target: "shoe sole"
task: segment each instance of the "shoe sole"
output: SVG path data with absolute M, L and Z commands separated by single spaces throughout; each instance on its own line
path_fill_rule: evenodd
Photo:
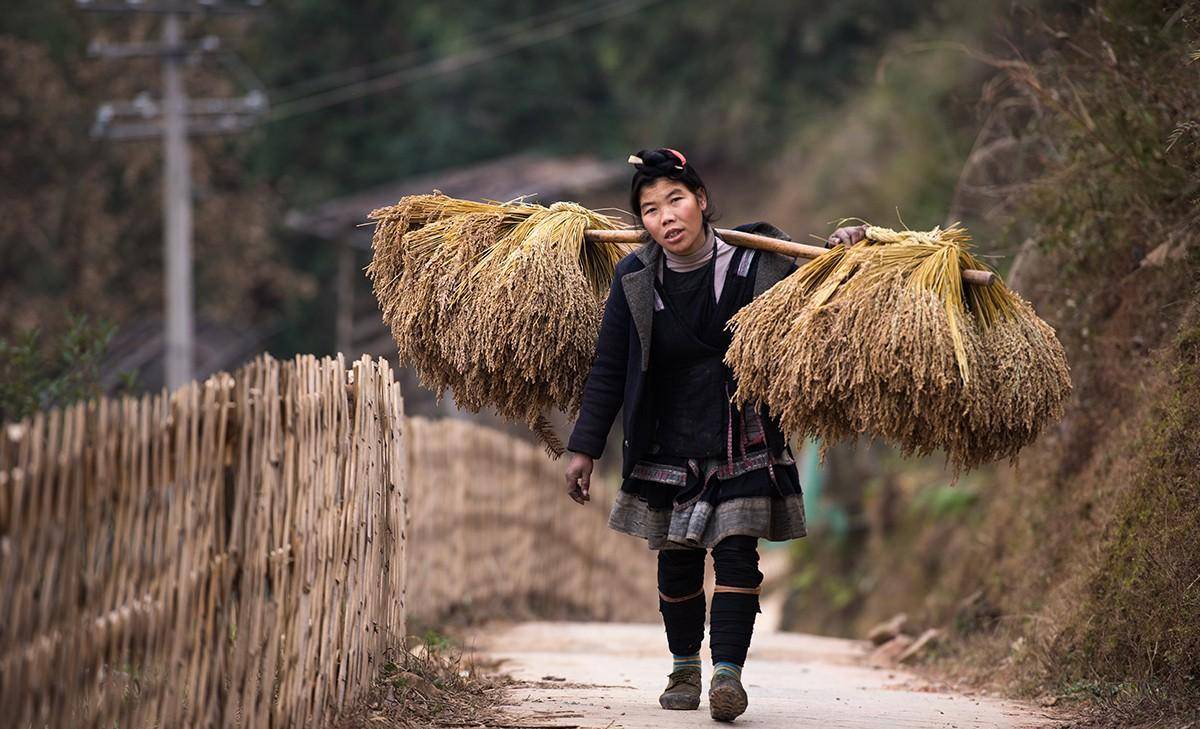
M 698 694 L 694 699 L 689 697 L 676 696 L 668 697 L 664 696 L 660 698 L 660 705 L 663 709 L 672 710 L 694 710 L 698 709 L 700 702 Z
M 745 693 L 730 685 L 726 685 L 711 689 L 709 693 L 709 700 L 711 716 L 714 720 L 727 722 L 732 721 L 745 712 L 748 705 L 748 699 Z

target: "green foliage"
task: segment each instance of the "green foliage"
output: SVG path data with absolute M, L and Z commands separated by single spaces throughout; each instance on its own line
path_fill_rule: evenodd
M 883 82 L 864 86 L 853 99 L 808 126 L 792 154 L 795 162 L 790 166 L 801 179 L 792 183 L 802 192 L 817 219 L 830 222 L 848 214 L 862 216 L 874 224 L 897 228 L 927 229 L 945 223 L 955 182 L 970 146 L 970 132 L 953 124 L 949 114 L 952 97 L 973 79 L 973 65 L 954 52 L 908 56 L 897 50 Z
M 448 636 L 435 628 L 427 628 L 422 637 L 423 643 L 427 650 L 436 651 L 444 651 L 453 647 L 453 640 Z
M 922 489 L 914 497 L 910 503 L 910 509 L 915 514 L 922 514 L 937 520 L 958 517 L 969 513 L 979 500 L 979 494 L 975 489 L 965 486 L 936 485 Z
M 273 122 L 250 152 L 254 169 L 266 179 L 280 181 L 300 204 L 418 172 L 534 148 L 623 156 L 634 148 L 664 144 L 701 151 L 706 160 L 770 158 L 774 149 L 819 111 L 842 97 L 867 69 L 860 61 L 875 54 L 877 44 L 931 11 L 915 0 L 823 2 L 784 0 L 737 3 L 661 0 L 628 15 L 488 59 L 451 74 L 425 73 L 388 91 Z M 269 4 L 264 21 L 247 37 L 249 62 L 274 92 L 273 101 L 283 113 L 289 101 L 331 87 L 314 83 L 330 73 L 372 66 L 369 70 L 334 76 L 334 82 L 347 83 L 435 60 L 512 36 L 521 20 L 545 15 L 554 7 L 558 18 L 577 15 L 586 4 L 556 4 L 541 0 L 325 3 L 282 0 Z
M 85 315 L 70 318 L 69 326 L 56 340 L 42 341 L 39 330 L 30 330 L 11 339 L 0 339 L 0 423 L 20 420 L 39 410 L 64 406 L 76 401 L 101 395 L 100 380 L 100 366 L 116 328 L 108 322 L 91 323 Z M 133 381 L 127 376 L 125 382 L 127 386 Z
M 0 14 L 0 36 L 9 35 L 34 40 L 46 47 L 57 62 L 65 64 L 77 60 L 86 41 L 86 33 L 80 21 L 81 12 L 71 7 L 74 3 L 57 2 L 49 3 L 39 0 L 6 0 L 4 12 Z
M 447 2 L 273 0 L 256 14 L 189 18 L 185 31 L 190 38 L 211 32 L 223 36 L 267 89 L 274 110 L 285 113 L 289 102 L 389 72 L 418 68 L 412 81 L 317 111 L 274 118 L 247 135 L 192 140 L 196 200 L 196 306 L 199 319 L 229 323 L 283 319 L 282 334 L 274 343 L 286 350 L 328 346 L 320 325 L 330 310 L 315 283 L 331 274 L 331 262 L 308 241 L 286 240 L 274 224 L 287 212 L 409 175 L 525 150 L 601 154 L 618 161 L 635 148 L 667 144 L 687 149 L 703 162 L 731 162 L 765 171 L 783 144 L 819 114 L 853 93 L 890 37 L 924 18 L 939 17 L 941 5 L 918 2 L 771 0 L 742 3 L 657 0 L 632 13 L 445 73 L 432 73 L 430 63 L 496 43 L 554 19 L 595 12 L 601 4 L 544 0 L 451 0 Z M 158 70 L 152 61 L 111 62 L 86 58 L 87 42 L 95 36 L 113 42 L 153 40 L 159 18 L 82 12 L 72 4 L 14 0 L 0 19 L 0 81 L 11 97 L 0 119 L 7 155 L 0 159 L 0 196 L 9 204 L 0 231 L 0 336 L 34 324 L 52 330 L 57 303 L 125 322 L 157 308 L 161 297 L 160 152 L 155 143 L 111 144 L 89 138 L 88 131 L 99 103 L 157 89 Z M 246 73 L 231 73 L 229 57 L 215 55 L 187 66 L 187 88 L 198 97 L 244 93 Z
M 1034 235 L 1072 274 L 1059 280 L 1044 304 L 1063 304 L 1068 349 L 1080 384 L 1075 411 L 1067 415 L 1078 435 L 1061 443 L 1059 473 L 1047 473 L 1039 495 L 1060 520 L 1077 520 L 1080 514 L 1065 513 L 1056 495 L 1065 486 L 1109 499 L 1103 523 L 1084 537 L 1096 555 L 1071 614 L 1053 616 L 1064 625 L 1050 640 L 1048 670 L 1055 677 L 1103 687 L 1097 698 L 1133 708 L 1144 719 L 1163 706 L 1200 699 L 1200 552 L 1195 547 L 1200 528 L 1200 440 L 1200 296 L 1187 272 L 1200 269 L 1196 202 L 1200 187 L 1200 88 L 1186 80 L 1195 77 L 1194 50 L 1200 37 L 1200 16 L 1192 6 L 1100 0 L 1067 43 L 1053 44 L 1035 65 L 1011 67 L 1010 76 L 1029 92 L 1039 113 L 1036 131 L 1047 167 L 1024 201 L 1026 217 L 1037 222 Z M 1119 423 L 1100 423 L 1100 433 L 1079 429 L 1088 411 L 1118 413 L 1122 392 L 1111 384 L 1125 377 L 1152 384 L 1150 404 L 1120 453 L 1096 454 L 1100 473 L 1079 481 L 1094 443 L 1124 445 L 1123 438 L 1103 440 Z M 1162 332 L 1175 332 L 1159 357 L 1145 363 L 1103 361 L 1112 339 L 1158 340 Z M 1124 304 L 1151 313 L 1131 332 L 1119 313 Z M 1120 292 L 1134 301 L 1105 291 L 1124 286 L 1139 273 L 1151 290 Z M 1159 263 L 1144 267 L 1151 253 L 1165 253 Z
M 1035 66 L 1018 65 L 1009 69 L 1010 77 L 1028 92 L 1039 122 L 1035 130 L 1047 172 L 1024 200 L 1026 219 L 1037 221 L 1034 236 L 1047 249 L 1068 249 L 1083 270 L 1127 271 L 1155 246 L 1179 236 L 1194 219 L 1200 161 L 1200 86 L 1178 80 L 1195 78 L 1196 68 L 1190 56 L 1200 23 L 1194 11 L 1162 4 L 1109 0 L 1097 3 L 1084 27 L 1070 34 L 1070 42 L 1053 44 Z
M 836 632 L 837 627 L 860 602 L 864 589 L 864 565 L 857 563 L 854 553 L 859 546 L 824 538 L 828 533 L 793 542 L 789 546 L 794 566 L 789 582 L 789 595 L 785 612 L 790 615 L 803 615 L 807 621 L 806 625 L 825 633 Z
M 1021 464 L 989 487 L 955 494 L 938 487 L 911 492 L 909 517 L 926 516 L 925 527 L 883 532 L 871 560 L 879 580 L 860 604 L 878 618 L 900 609 L 958 629 L 952 648 L 960 658 L 953 671 L 1039 694 L 1051 689 L 1100 707 L 1116 725 L 1158 725 L 1163 716 L 1193 716 L 1200 699 L 1200 557 L 1195 543 L 1200 530 L 1200 292 L 1194 287 L 1200 260 L 1197 199 L 1200 194 L 1200 96 L 1193 53 L 1200 44 L 1200 15 L 1193 4 L 1098 0 L 1059 18 L 1047 11 L 1032 18 L 1043 37 L 994 65 L 1005 74 L 991 103 L 1011 115 L 999 151 L 1037 164 L 1022 176 L 982 176 L 972 182 L 1008 193 L 1016 244 L 1027 236 L 1042 245 L 1042 253 L 1033 250 L 1022 288 L 1062 335 L 1077 388 L 1063 423 L 1023 454 Z M 947 535 L 940 515 L 967 520 Z M 964 608 L 963 595 L 981 596 Z M 891 577 L 905 576 L 899 590 Z

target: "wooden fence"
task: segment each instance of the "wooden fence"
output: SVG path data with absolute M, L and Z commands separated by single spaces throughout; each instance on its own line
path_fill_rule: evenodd
M 404 494 L 401 397 L 386 363 L 362 360 L 348 372 L 341 361 L 303 357 L 285 365 L 263 356 L 231 376 L 222 374 L 167 395 L 82 404 L 6 427 L 0 457 L 0 701 L 6 727 L 105 727 L 314 726 L 360 698 L 383 654 L 402 638 Z
M 435 622 L 448 611 L 461 607 L 484 613 L 546 610 L 585 619 L 628 620 L 657 620 L 656 562 L 645 541 L 616 533 L 607 527 L 608 510 L 615 494 L 611 485 L 595 478 L 589 503 L 582 507 L 567 496 L 562 461 L 551 461 L 540 447 L 464 420 L 410 418 L 408 431 L 410 480 L 409 513 L 408 611 L 418 621 Z
M 606 499 L 581 509 L 562 494 L 560 469 L 537 449 L 486 428 L 459 422 L 404 421 L 401 395 L 386 362 L 362 359 L 348 371 L 341 360 L 300 357 L 284 364 L 263 356 L 231 375 L 223 373 L 170 394 L 84 403 L 5 426 L 0 436 L 0 709 L 3 727 L 321 727 L 363 698 L 384 659 L 403 645 L 407 600 L 427 617 L 455 607 L 530 596 L 588 606 L 593 617 L 649 617 L 654 607 L 653 562 L 643 543 L 605 529 Z

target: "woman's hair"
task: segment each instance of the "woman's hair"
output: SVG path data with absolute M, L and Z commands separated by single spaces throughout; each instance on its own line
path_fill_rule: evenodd
M 651 150 L 642 150 L 628 159 L 636 169 L 632 180 L 630 198 L 630 209 L 640 227 L 642 223 L 640 209 L 640 195 L 642 188 L 662 178 L 679 181 L 695 195 L 700 189 L 704 189 L 708 200 L 707 210 L 703 212 L 702 216 L 705 226 L 716 218 L 716 211 L 707 188 L 697 171 L 679 151 L 668 148 L 659 148 Z

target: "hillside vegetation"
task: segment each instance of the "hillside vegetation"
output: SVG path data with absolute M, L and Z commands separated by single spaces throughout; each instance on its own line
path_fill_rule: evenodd
M 1192 5 L 1104 1 L 1088 7 L 1081 16 L 1041 15 L 1045 22 L 1030 56 L 985 59 L 996 72 L 988 114 L 1002 114 L 1007 121 L 982 130 L 975 149 L 990 147 L 1026 165 L 1025 178 L 967 165 L 963 177 L 982 199 L 990 199 L 1008 247 L 1020 250 L 1008 278 L 1058 330 L 1072 365 L 1075 393 L 1064 421 L 1023 454 L 1017 466 L 982 470 L 951 486 L 936 462 L 913 464 L 889 460 L 869 475 L 854 511 L 857 527 L 824 544 L 811 539 L 798 548 L 798 586 L 791 602 L 792 624 L 863 635 L 873 622 L 905 610 L 921 626 L 950 628 L 938 658 L 945 670 L 1025 693 L 1083 700 L 1116 726 L 1194 716 L 1200 706 L 1200 307 L 1197 198 L 1200 193 L 1200 88 L 1196 87 L 1197 13 Z

